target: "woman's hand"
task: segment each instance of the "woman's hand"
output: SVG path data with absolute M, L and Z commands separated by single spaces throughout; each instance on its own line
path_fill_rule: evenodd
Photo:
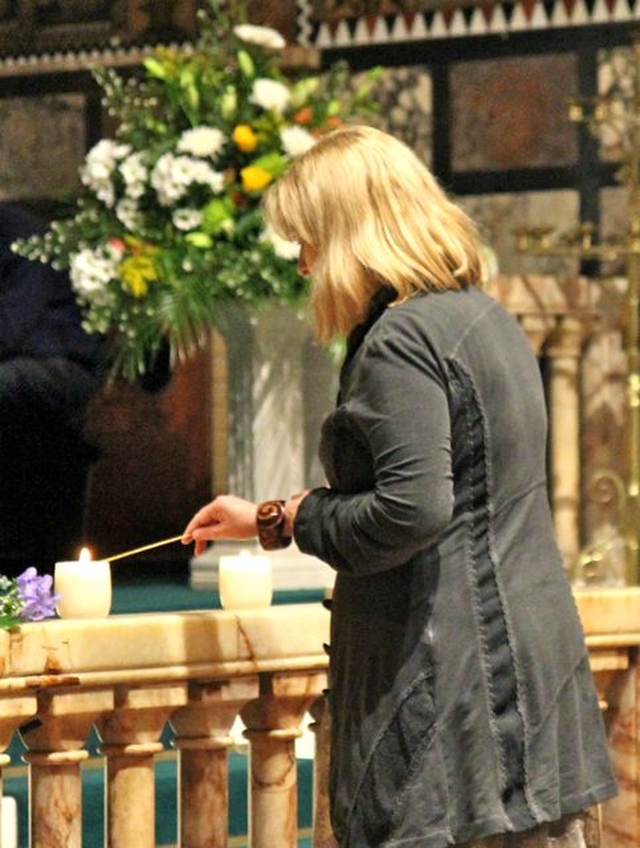
M 207 541 L 218 539 L 245 539 L 257 536 L 257 504 L 232 495 L 220 495 L 197 512 L 188 524 L 183 533 L 182 544 L 189 544 L 194 541 L 194 551 L 197 556 L 203 553 L 206 548 Z

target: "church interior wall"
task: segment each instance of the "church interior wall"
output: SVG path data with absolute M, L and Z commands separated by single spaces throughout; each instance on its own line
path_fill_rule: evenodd
M 345 57 L 355 77 L 374 64 L 383 66 L 380 88 L 380 114 L 371 120 L 406 139 L 424 157 L 444 185 L 478 221 L 485 240 L 494 252 L 501 274 L 549 273 L 564 277 L 601 271 L 572 261 L 534 258 L 516 252 L 513 232 L 520 227 L 549 226 L 565 231 L 588 219 L 597 223 L 604 235 L 618 235 L 627 223 L 627 193 L 617 179 L 624 139 L 613 131 L 597 142 L 587 128 L 569 121 L 568 99 L 590 97 L 628 84 L 635 3 L 626 3 L 632 18 L 589 22 L 581 26 L 512 31 L 508 34 L 457 34 L 355 43 L 350 37 L 363 17 L 357 5 L 303 2 L 251 3 L 252 20 L 280 27 L 289 39 L 320 43 L 324 64 Z M 149 3 L 150 13 L 142 2 L 84 2 L 24 3 L 31 41 L 16 42 L 21 3 L 0 3 L 0 197 L 51 213 L 63 207 L 78 186 L 78 168 L 87 149 L 109 129 L 82 45 L 91 40 L 126 64 L 126 54 L 170 33 L 187 39 L 195 24 L 196 1 Z M 157 392 L 120 383 L 100 393 L 88 412 L 86 435 L 99 448 L 87 493 L 85 533 L 101 551 L 115 550 L 178 533 L 193 511 L 224 481 L 217 478 L 212 422 L 221 389 L 213 378 L 212 349 L 208 348 L 182 367 Z M 619 321 L 621 303 L 620 284 L 608 276 L 597 293 L 602 320 L 583 353 L 591 369 L 584 384 L 583 450 L 586 476 L 602 465 L 621 471 L 621 403 L 623 362 Z M 328 380 L 325 399 L 313 398 L 314 414 L 307 417 L 307 427 L 315 429 L 322 405 L 331 406 L 333 386 Z M 369 35 L 381 20 L 389 33 L 398 4 L 382 4 L 385 17 L 368 17 Z M 57 51 L 77 57 L 69 68 L 51 61 Z M 604 520 L 597 506 L 586 504 L 596 522 Z M 315 468 L 313 452 L 306 451 L 305 466 Z M 436 9 L 448 4 L 418 4 L 419 9 Z M 403 25 L 416 20 L 404 14 Z

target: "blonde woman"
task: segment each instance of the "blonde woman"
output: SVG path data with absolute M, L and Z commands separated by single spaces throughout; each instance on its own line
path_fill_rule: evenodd
M 475 228 L 410 150 L 394 138 L 371 128 L 352 126 L 323 137 L 269 191 L 265 206 L 268 223 L 283 237 L 301 242 L 299 272 L 311 275 L 311 307 L 319 340 L 348 336 L 337 407 L 324 423 L 319 450 L 329 485 L 260 506 L 230 495 L 218 497 L 196 514 L 184 532 L 199 553 L 210 539 L 258 536 L 266 548 L 285 545 L 293 535 L 300 549 L 323 560 L 337 572 L 332 607 L 329 704 L 332 718 L 331 807 L 335 836 L 342 847 L 409 846 L 436 848 L 470 842 L 500 846 L 584 848 L 583 811 L 616 793 L 581 627 L 553 535 L 545 475 L 546 415 L 538 365 L 516 321 L 480 289 L 482 270 Z

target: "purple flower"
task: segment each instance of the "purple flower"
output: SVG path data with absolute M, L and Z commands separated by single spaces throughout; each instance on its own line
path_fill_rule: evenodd
M 39 576 L 35 567 L 28 567 L 17 579 L 18 596 L 22 604 L 19 614 L 21 619 L 26 620 L 37 621 L 52 617 L 55 613 L 55 606 L 60 596 L 52 593 L 52 585 L 53 581 L 51 575 Z

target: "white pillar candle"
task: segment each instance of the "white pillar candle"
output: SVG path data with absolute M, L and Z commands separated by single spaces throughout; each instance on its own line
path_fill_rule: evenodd
M 231 610 L 258 608 L 268 607 L 271 603 L 273 590 L 271 561 L 269 557 L 252 555 L 248 550 L 241 550 L 237 556 L 222 556 L 219 561 L 218 568 L 218 590 L 222 607 Z
M 99 618 L 108 616 L 111 607 L 112 589 L 110 562 L 103 560 L 93 561 L 87 549 L 82 549 L 79 560 L 75 561 L 63 561 L 55 563 L 54 578 L 54 592 L 61 595 L 57 603 L 57 613 L 62 618 Z

